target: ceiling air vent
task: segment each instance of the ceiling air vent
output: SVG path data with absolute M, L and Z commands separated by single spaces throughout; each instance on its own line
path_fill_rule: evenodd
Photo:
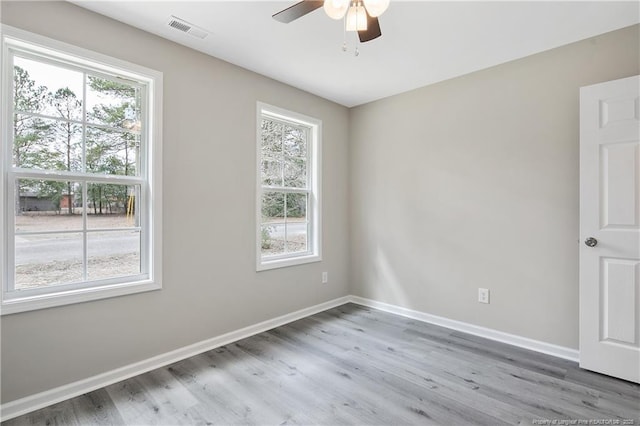
M 167 24 L 171 27 L 178 30 L 198 38 L 202 39 L 207 38 L 208 32 L 203 29 L 198 27 L 183 20 L 174 16 L 171 16 Z

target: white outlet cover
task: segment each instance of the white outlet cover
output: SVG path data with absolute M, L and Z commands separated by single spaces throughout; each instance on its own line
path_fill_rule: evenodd
M 479 288 L 478 291 L 478 300 L 480 303 L 484 303 L 489 304 L 490 302 L 490 293 L 489 289 Z

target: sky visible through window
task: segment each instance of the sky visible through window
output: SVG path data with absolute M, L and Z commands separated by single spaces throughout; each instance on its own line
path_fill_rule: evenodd
M 36 81 L 37 85 L 45 86 L 52 92 L 60 88 L 67 87 L 79 96 L 83 93 L 83 82 L 82 73 L 27 59 L 16 56 L 14 60 L 14 64 L 26 70 L 29 74 L 30 78 Z
M 37 86 L 45 86 L 48 92 L 55 93 L 58 89 L 65 88 L 69 88 L 81 100 L 83 96 L 83 73 L 65 68 L 20 57 L 15 55 L 14 60 L 14 65 L 22 68 L 28 72 L 30 78 L 35 81 Z M 88 90 L 86 91 L 87 110 L 90 110 L 93 105 L 101 104 L 105 105 L 115 105 L 121 101 L 118 99 L 109 99 L 109 97 L 96 91 Z

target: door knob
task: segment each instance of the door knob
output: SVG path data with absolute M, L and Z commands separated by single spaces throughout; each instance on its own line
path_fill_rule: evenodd
M 597 239 L 593 237 L 588 237 L 585 241 L 584 243 L 589 247 L 595 247 L 598 243 Z

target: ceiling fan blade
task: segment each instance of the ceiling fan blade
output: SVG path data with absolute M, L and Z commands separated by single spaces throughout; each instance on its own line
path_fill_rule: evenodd
M 271 16 L 276 20 L 285 23 L 289 23 L 319 8 L 323 6 L 324 0 L 303 0 Z
M 379 37 L 382 35 L 381 32 L 379 22 L 377 17 L 371 17 L 367 12 L 367 30 L 358 31 L 359 38 L 362 43 L 370 41 Z

